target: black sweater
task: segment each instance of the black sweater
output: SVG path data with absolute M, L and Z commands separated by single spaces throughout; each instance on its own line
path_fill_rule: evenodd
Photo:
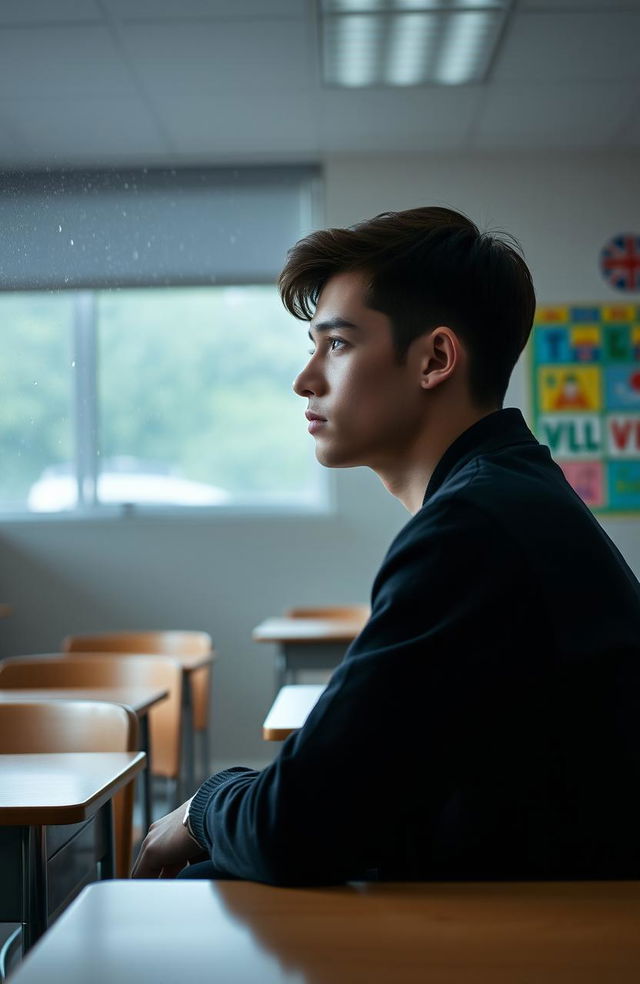
M 491 413 L 460 436 L 443 456 L 430 480 L 422 508 L 395 537 L 373 585 L 371 618 L 346 655 L 303 728 L 287 740 L 276 760 L 261 772 L 239 768 L 217 773 L 200 786 L 190 809 L 194 833 L 210 850 L 215 867 L 241 878 L 284 884 L 338 883 L 374 870 L 384 879 L 640 877 L 640 586 L 619 552 L 527 428 L 518 410 Z

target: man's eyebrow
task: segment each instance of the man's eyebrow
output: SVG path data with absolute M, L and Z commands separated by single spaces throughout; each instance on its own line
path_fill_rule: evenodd
M 337 317 L 315 324 L 313 327 L 316 332 L 323 332 L 334 329 L 357 329 L 358 326 L 339 317 Z M 310 328 L 308 332 L 310 340 L 313 340 Z

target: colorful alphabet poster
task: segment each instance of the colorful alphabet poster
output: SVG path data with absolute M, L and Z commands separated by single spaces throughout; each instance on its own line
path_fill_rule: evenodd
M 640 511 L 640 305 L 632 304 L 546 306 L 537 309 L 531 345 L 533 419 L 537 438 L 548 447 L 572 486 L 592 509 L 608 513 Z

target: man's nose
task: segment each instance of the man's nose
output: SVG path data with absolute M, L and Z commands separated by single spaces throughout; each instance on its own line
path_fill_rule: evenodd
M 324 385 L 320 374 L 314 366 L 314 360 L 312 358 L 294 380 L 292 386 L 294 392 L 298 395 L 306 398 L 319 395 L 322 390 Z

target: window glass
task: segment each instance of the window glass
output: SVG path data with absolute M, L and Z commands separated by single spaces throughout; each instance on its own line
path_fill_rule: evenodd
M 6 511 L 59 512 L 78 507 L 78 461 L 82 465 L 83 511 L 114 504 L 182 506 L 313 504 L 320 500 L 320 473 L 305 426 L 304 403 L 291 391 L 291 383 L 307 359 L 306 327 L 284 311 L 276 288 L 269 286 L 116 289 L 93 292 L 20 292 L 0 294 L 4 344 L 0 356 L 3 401 L 0 416 L 0 509 Z
M 41 509 L 55 499 L 57 486 L 72 481 L 74 363 L 72 351 L 73 299 L 69 294 L 52 292 L 7 293 L 0 293 L 0 321 L 2 325 L 2 346 L 0 350 L 0 385 L 2 396 L 0 415 L 0 448 L 2 455 L 0 474 L 0 507 L 8 510 Z
M 303 402 L 291 392 L 291 383 L 307 358 L 306 328 L 283 309 L 277 290 L 270 286 L 240 286 L 117 290 L 99 292 L 97 306 L 98 426 L 98 499 L 104 502 L 163 503 L 206 505 L 228 502 L 272 502 L 315 498 L 318 472 L 306 431 Z

